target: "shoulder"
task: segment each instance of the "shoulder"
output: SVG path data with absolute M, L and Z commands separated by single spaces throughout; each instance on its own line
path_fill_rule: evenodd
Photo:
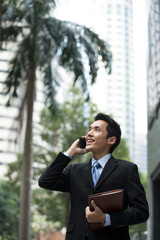
M 137 165 L 135 163 L 128 161 L 120 159 L 115 159 L 114 157 L 114 161 L 115 160 L 117 165 L 116 170 L 119 173 L 125 178 L 126 177 L 128 179 L 132 178 L 137 179 L 138 175 L 139 177 L 138 169 Z
M 138 168 L 136 164 L 132 162 L 125 160 L 121 159 L 117 159 L 112 156 L 112 160 L 113 158 L 115 162 L 116 160 L 116 164 L 117 163 L 119 167 L 128 168 L 126 169 Z
M 125 160 L 121 159 L 117 159 L 118 164 L 123 165 L 129 166 L 132 167 L 136 165 L 135 163 Z

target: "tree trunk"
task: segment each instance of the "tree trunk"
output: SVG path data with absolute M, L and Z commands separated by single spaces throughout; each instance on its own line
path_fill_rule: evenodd
M 22 175 L 21 196 L 20 216 L 19 233 L 19 240 L 29 240 L 30 238 L 30 220 L 31 198 L 31 194 L 32 174 L 32 163 L 33 159 L 32 148 L 32 128 L 33 112 L 35 93 L 36 70 L 36 65 L 33 63 L 31 63 L 29 68 L 28 77 L 27 98 L 27 107 L 26 128 L 25 132 L 24 149 L 23 158 Z

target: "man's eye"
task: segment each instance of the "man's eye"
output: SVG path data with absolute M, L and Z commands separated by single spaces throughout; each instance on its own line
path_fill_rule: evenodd
M 96 131 L 100 131 L 100 129 L 96 129 Z

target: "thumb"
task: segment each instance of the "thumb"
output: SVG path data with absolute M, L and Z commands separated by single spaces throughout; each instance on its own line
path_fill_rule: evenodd
M 99 208 L 95 203 L 93 199 L 91 202 L 91 203 L 93 207 L 95 210 L 99 209 Z

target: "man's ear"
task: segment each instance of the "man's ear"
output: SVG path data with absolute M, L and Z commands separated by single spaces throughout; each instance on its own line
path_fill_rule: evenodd
M 108 144 L 112 145 L 115 144 L 116 140 L 116 137 L 114 136 L 110 137 L 108 139 Z

